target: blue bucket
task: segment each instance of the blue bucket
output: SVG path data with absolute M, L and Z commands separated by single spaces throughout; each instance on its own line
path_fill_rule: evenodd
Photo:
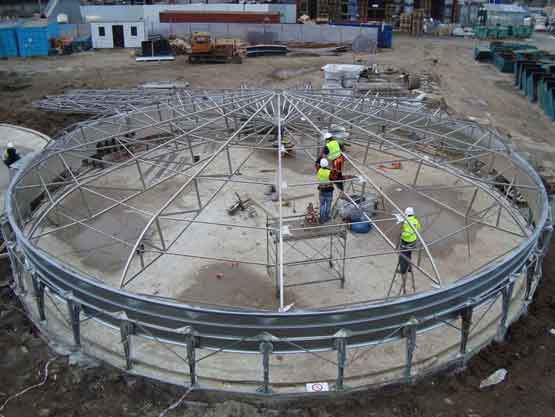
M 371 223 L 359 223 L 355 224 L 351 224 L 351 230 L 353 233 L 357 233 L 361 234 L 368 233 L 371 229 Z M 356 222 L 360 222 L 366 220 L 366 219 L 363 215 L 362 217 L 354 218 L 351 219 L 351 222 L 356 223 Z

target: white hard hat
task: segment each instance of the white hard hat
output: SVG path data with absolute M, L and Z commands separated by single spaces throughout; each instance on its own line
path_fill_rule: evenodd
M 323 134 L 325 140 L 331 139 L 333 135 L 331 133 L 327 132 L 325 132 L 324 135 Z
M 7 144 L 7 148 L 14 148 L 14 146 L 12 142 L 10 142 Z
M 414 208 L 412 207 L 407 207 L 405 210 L 405 214 L 406 216 L 410 216 L 414 215 Z
M 325 168 L 329 166 L 329 163 L 327 159 L 323 158 L 320 161 L 320 167 Z

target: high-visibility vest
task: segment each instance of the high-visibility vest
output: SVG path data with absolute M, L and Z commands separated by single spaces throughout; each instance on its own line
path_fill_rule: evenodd
M 408 216 L 407 221 L 403 222 L 401 229 L 401 240 L 408 243 L 414 243 L 417 239 L 417 235 L 414 230 L 420 231 L 421 225 L 418 219 L 414 216 Z M 409 221 L 412 226 L 409 225 Z
M 338 141 L 334 139 L 331 139 L 326 145 L 328 152 L 327 159 L 332 161 L 341 156 L 341 150 L 340 145 Z
M 330 169 L 326 168 L 319 168 L 317 175 L 318 179 L 321 184 L 325 184 L 330 182 L 330 173 L 331 173 Z

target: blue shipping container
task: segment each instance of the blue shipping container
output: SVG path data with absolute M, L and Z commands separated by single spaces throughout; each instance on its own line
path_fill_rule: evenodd
M 15 25 L 7 26 L 9 25 L 0 26 L 0 58 L 17 57 L 18 55 L 18 47 L 16 33 Z
M 372 27 L 378 29 L 378 48 L 392 48 L 392 26 L 387 24 L 365 24 L 362 26 Z
M 392 26 L 390 25 L 380 25 L 382 26 L 378 33 L 379 39 L 378 38 L 378 43 L 380 48 L 392 48 L 392 43 L 393 33 Z M 381 39 L 380 41 L 380 37 L 381 35 Z
M 28 22 L 18 27 L 16 31 L 20 57 L 48 56 L 50 48 L 50 39 L 54 38 L 59 36 L 59 28 L 57 23 L 46 24 L 46 23 L 34 21 L 36 22 Z
M 60 26 L 58 23 L 54 22 L 49 22 L 47 28 L 48 34 L 48 38 L 50 39 L 59 38 L 60 36 Z

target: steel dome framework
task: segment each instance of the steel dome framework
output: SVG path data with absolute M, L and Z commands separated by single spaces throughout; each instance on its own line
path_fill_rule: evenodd
M 81 339 L 81 322 L 90 318 L 120 329 L 126 369 L 135 367 L 131 335 L 153 340 L 171 350 L 172 343 L 184 347 L 190 384 L 197 384 L 197 354 L 204 349 L 219 352 L 260 352 L 262 356 L 261 383 L 263 393 L 271 392 L 270 357 L 274 353 L 302 353 L 335 352 L 335 389 L 343 389 L 350 350 L 398 340 L 406 341 L 403 378 L 410 379 L 421 373 L 412 367 L 417 338 L 441 326 L 456 327 L 461 334 L 456 352 L 440 365 L 460 364 L 495 335 L 502 337 L 509 323 L 524 310 L 541 275 L 541 261 L 549 236 L 547 200 L 541 180 L 528 164 L 508 147 L 499 133 L 449 116 L 444 110 L 406 99 L 381 98 L 376 95 L 355 96 L 332 90 L 173 90 L 143 94 L 141 90 L 80 92 L 39 102 L 44 109 L 95 114 L 95 119 L 72 126 L 35 157 L 12 180 L 7 201 L 8 221 L 4 223 L 4 235 L 11 239 L 10 255 L 22 297 L 30 286 L 36 305 L 34 315 L 40 322 L 46 318 L 45 293 L 68 305 L 66 316 L 75 345 L 86 348 Z M 370 191 L 378 195 L 384 209 L 378 219 L 367 215 L 361 220 L 372 224 L 381 243 L 376 250 L 364 253 L 333 254 L 333 261 L 359 260 L 400 254 L 390 234 L 391 225 L 404 216 L 402 204 L 385 184 L 407 191 L 460 219 L 463 225 L 429 239 L 418 232 L 420 259 L 412 265 L 425 284 L 418 293 L 392 298 L 389 293 L 355 303 L 285 311 L 287 276 L 287 216 L 282 205 L 286 190 L 315 186 L 315 181 L 292 177 L 285 167 L 287 149 L 280 145 L 286 135 L 294 145 L 295 157 L 311 165 L 322 146 L 322 133 L 335 123 L 347 131 L 345 159 L 351 175 L 344 185 L 361 193 Z M 152 267 L 169 258 L 235 262 L 275 269 L 280 308 L 274 311 L 183 302 L 127 291 L 130 284 L 142 279 L 152 279 Z M 117 271 L 119 286 L 115 286 L 50 252 L 50 237 L 79 227 L 124 250 Z M 271 263 L 266 258 L 224 257 L 209 253 L 189 253 L 180 242 L 193 230 L 204 227 L 231 228 L 250 233 L 271 233 L 276 237 L 277 257 Z M 263 188 L 277 184 L 278 210 L 273 221 L 265 226 L 208 219 L 202 216 L 228 186 Z M 461 276 L 447 277 L 433 252 L 456 234 L 465 237 L 470 258 L 469 229 L 478 226 L 503 235 L 515 244 Z M 475 349 L 466 349 L 472 334 L 472 311 L 487 311 L 499 300 L 496 330 Z M 95 225 L 95 220 L 123 210 L 143 219 L 138 230 L 123 238 Z M 274 179 L 245 175 L 252 157 L 261 152 L 271 153 L 274 159 L 267 164 L 276 171 Z M 393 161 L 413 166 L 410 177 L 401 178 L 381 167 Z M 464 195 L 464 203 L 456 206 L 433 195 L 443 189 Z M 448 180 L 432 184 L 422 183 L 426 169 Z M 353 376 L 348 385 L 366 385 L 369 380 Z M 384 278 L 392 287 L 395 276 Z M 127 184 L 120 178 L 137 178 Z M 157 169 L 156 178 L 146 173 Z

